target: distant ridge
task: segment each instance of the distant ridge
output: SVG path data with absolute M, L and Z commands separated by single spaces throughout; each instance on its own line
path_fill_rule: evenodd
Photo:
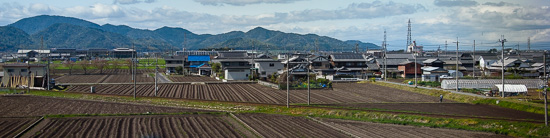
M 19 49 L 23 49 L 38 48 L 40 44 L 40 38 L 43 37 L 45 46 L 49 48 L 75 48 L 79 49 L 92 48 L 105 48 L 128 47 L 135 46 L 137 50 L 146 51 L 165 51 L 171 48 L 178 50 L 183 48 L 190 49 L 219 48 L 244 49 L 251 49 L 254 47 L 259 50 L 281 50 L 286 48 L 290 50 L 314 50 L 316 42 L 320 50 L 325 51 L 354 50 L 357 42 L 361 51 L 367 48 L 372 49 L 381 49 L 377 45 L 370 43 L 364 43 L 356 40 L 350 41 L 343 41 L 329 37 L 312 34 L 304 34 L 288 33 L 257 27 L 246 32 L 238 31 L 234 31 L 215 35 L 207 34 L 196 34 L 188 30 L 182 28 L 168 27 L 164 27 L 153 30 L 136 29 L 125 25 L 116 25 L 108 24 L 100 25 L 81 19 L 70 17 L 43 15 L 25 18 L 6 26 L 3 26 L 0 32 L 3 36 L 0 40 L 0 51 L 13 51 Z

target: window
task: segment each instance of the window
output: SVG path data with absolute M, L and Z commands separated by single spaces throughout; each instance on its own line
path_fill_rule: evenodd
M 225 62 L 224 65 L 225 66 L 230 66 L 230 63 L 229 62 Z
M 27 73 L 27 69 L 21 69 L 22 74 L 23 73 Z
M 357 63 L 357 66 L 363 66 L 363 64 L 364 63 L 361 62 Z
M 352 66 L 352 63 L 348 62 L 344 64 L 347 66 Z
M 9 69 L 6 71 L 10 72 L 14 72 L 14 69 Z
M 274 63 L 270 63 L 269 65 L 270 67 L 274 67 Z M 265 74 L 264 73 L 264 75 L 265 75 Z
M 243 62 L 239 62 L 239 66 L 244 66 L 246 64 Z
M 266 72 L 264 71 L 261 72 L 262 75 L 266 75 Z
M 322 63 L 318 62 L 314 62 L 313 65 L 314 66 L 322 66 Z

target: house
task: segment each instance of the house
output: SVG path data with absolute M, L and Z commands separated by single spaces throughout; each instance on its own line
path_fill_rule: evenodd
M 332 68 L 336 71 L 336 75 L 340 75 L 351 76 L 357 78 L 361 76 L 365 76 L 364 72 L 368 69 L 367 62 L 367 58 L 366 56 L 362 54 L 350 53 L 343 53 L 341 54 L 334 54 L 330 55 L 330 59 L 331 65 L 335 68 Z
M 440 81 L 440 77 L 444 75 L 448 75 L 448 71 L 444 69 L 441 67 L 428 67 L 421 70 L 423 70 L 422 77 L 422 81 Z
M 199 65 L 196 67 L 198 71 L 198 74 L 201 75 L 206 76 L 210 76 L 212 71 L 212 69 L 210 65 L 205 63 L 204 63 L 200 65 Z
M 405 52 L 410 53 L 423 53 L 423 46 L 420 46 L 416 45 L 416 43 L 414 40 L 412 44 L 411 42 L 411 44 L 407 46 L 407 51 Z
M 34 60 L 40 58 L 45 58 L 49 55 L 51 51 L 49 50 L 18 50 L 17 52 L 17 56 L 20 57 L 27 58 L 25 59 L 32 60 L 30 59 Z
M 415 73 L 416 71 L 416 76 L 421 76 L 422 74 L 422 68 L 421 70 L 422 64 L 417 63 L 410 61 L 405 61 L 407 62 L 403 62 L 398 65 L 398 69 L 401 73 L 400 76 L 404 78 L 413 78 L 415 77 Z M 415 69 L 415 65 L 416 63 L 416 67 Z
M 500 60 L 499 59 L 496 55 L 480 55 L 478 59 L 477 59 L 479 62 L 480 68 L 483 70 L 487 69 L 491 67 L 491 63 L 492 64 L 496 62 Z
M 398 73 L 399 75 L 401 71 L 399 70 L 398 69 L 399 64 L 405 62 L 409 62 L 409 60 L 405 58 L 391 58 L 393 59 L 387 58 L 386 60 L 387 64 L 384 64 L 384 59 L 376 59 L 376 65 L 377 63 L 380 68 L 380 70 L 383 74 L 385 70 L 386 70 L 388 74 L 384 76 L 386 76 L 390 78 L 396 78 Z M 409 55 L 411 54 L 406 54 Z
M 258 74 L 260 79 L 269 79 L 270 76 L 277 72 L 282 70 L 284 67 L 282 63 L 280 61 L 272 59 L 255 59 L 254 62 L 254 68 L 257 69 Z
M 166 70 L 166 74 L 171 74 L 176 73 L 176 67 L 183 67 L 184 65 L 184 61 L 186 61 L 186 57 L 182 55 L 179 55 L 175 56 L 166 56 L 164 57 Z M 185 63 L 185 66 L 188 67 L 189 65 L 189 63 Z
M 45 79 L 47 71 L 46 65 L 42 64 L 23 64 L 20 63 L 16 64 L 6 64 L 2 66 L 4 71 L 4 75 L 2 78 L 2 86 L 6 87 L 10 87 L 13 88 L 20 85 L 27 85 L 29 80 L 25 81 L 23 80 L 27 79 L 30 75 L 31 79 L 30 82 L 33 83 L 30 87 L 43 87 L 47 85 L 46 80 L 48 79 Z
M 188 55 L 187 57 L 187 61 L 185 62 L 188 62 L 189 66 L 185 66 L 187 70 L 188 70 L 192 73 L 199 73 L 199 67 L 203 66 L 203 68 L 205 67 L 204 65 L 208 66 L 208 62 L 210 62 L 210 56 L 208 55 Z
M 441 60 L 438 58 L 433 58 L 425 60 L 422 62 L 425 66 L 432 67 L 436 67 L 443 68 L 443 67 L 445 63 L 445 62 Z
M 247 80 L 249 79 L 249 75 L 251 75 L 251 65 L 247 60 L 243 59 L 222 59 L 218 61 L 221 63 L 221 67 L 224 72 L 224 78 L 227 80 Z

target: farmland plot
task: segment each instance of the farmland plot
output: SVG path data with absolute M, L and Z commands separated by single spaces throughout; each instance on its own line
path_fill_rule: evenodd
M 349 120 L 327 119 L 319 119 L 319 120 L 337 128 L 360 137 L 379 138 L 392 137 L 423 138 L 428 138 L 426 137 L 435 138 L 439 137 L 452 138 L 458 138 L 485 137 L 502 138 L 508 136 L 494 134 L 490 133 L 478 132 L 462 130 L 455 130 L 439 128 L 434 128 L 420 127 L 399 125 L 389 124 L 384 124 L 367 122 L 353 121 Z
M 282 104 L 286 103 L 286 90 L 277 90 L 256 84 L 233 84 L 223 83 L 221 84 L 208 84 L 202 85 L 180 84 L 165 84 L 159 85 L 158 97 L 162 97 L 192 99 L 226 101 L 262 103 Z M 387 88 L 382 88 L 376 85 L 366 84 L 344 84 L 346 85 L 335 84 L 334 90 L 311 90 L 311 102 L 316 104 L 339 103 L 361 103 L 384 102 L 437 102 L 438 99 L 435 97 Z M 128 95 L 133 95 L 133 85 L 96 85 L 96 92 L 103 94 Z M 307 103 L 307 90 L 290 90 L 290 103 Z M 154 85 L 137 85 L 137 96 L 154 96 Z M 89 92 L 89 86 L 72 86 L 66 91 L 79 92 Z M 367 86 L 360 86 L 362 85 L 369 85 Z
M 215 79 L 216 78 L 198 76 L 171 76 L 168 78 L 174 82 L 207 82 L 220 81 Z
M 258 114 L 238 114 L 237 117 L 254 129 L 264 137 L 313 137 L 317 138 L 324 137 L 351 137 L 347 135 L 329 127 L 323 125 L 312 120 L 302 117 L 286 116 L 280 115 Z
M 123 137 L 251 137 L 240 135 L 245 133 L 239 132 L 241 126 L 235 126 L 228 122 L 229 117 L 220 115 L 215 115 L 200 114 L 196 115 L 177 115 L 165 116 L 161 115 L 149 116 L 128 116 L 106 117 L 85 117 L 63 118 L 48 118 L 24 136 L 37 137 Z
M 104 79 L 108 77 L 108 75 L 66 75 L 55 78 L 56 83 L 99 83 L 103 81 Z
M 0 118 L 0 137 L 5 138 L 9 137 L 13 137 L 18 133 L 39 119 L 37 118 Z
M 0 96 L 0 105 L 3 105 L 0 109 L 0 117 L 10 117 L 39 116 L 57 114 L 109 114 L 132 113 L 144 113 L 148 112 L 155 113 L 168 113 L 191 112 L 206 111 L 204 110 L 200 110 L 181 108 L 163 107 L 147 105 L 141 105 L 118 103 L 91 101 L 59 98 L 55 98 L 32 96 Z

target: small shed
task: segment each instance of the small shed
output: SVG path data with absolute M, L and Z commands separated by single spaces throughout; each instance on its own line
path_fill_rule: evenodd
M 505 84 L 504 87 L 504 94 L 507 96 L 516 96 L 520 94 L 524 94 L 526 95 L 528 90 L 526 86 L 525 85 L 521 85 Z M 502 84 L 495 84 L 495 87 L 493 87 L 493 90 L 498 90 L 499 93 L 502 93 L 503 89 L 502 86 L 503 88 Z

